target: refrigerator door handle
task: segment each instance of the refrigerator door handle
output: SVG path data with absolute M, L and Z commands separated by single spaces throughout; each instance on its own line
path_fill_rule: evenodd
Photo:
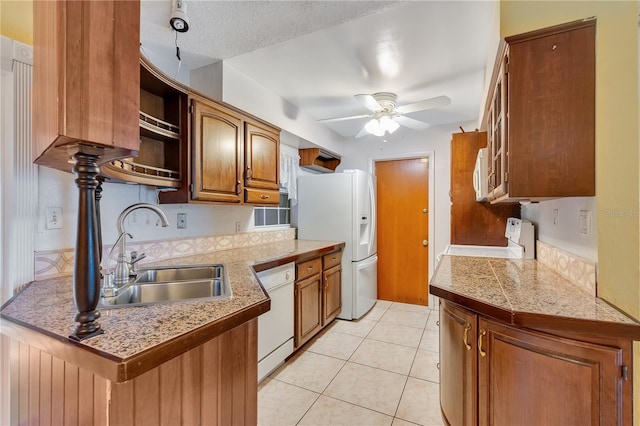
M 376 223 L 377 219 L 376 214 L 377 208 L 376 204 L 375 189 L 373 185 L 373 180 L 372 176 L 369 176 L 368 183 L 369 189 L 370 203 L 371 219 L 370 226 L 369 245 L 368 254 L 370 255 L 374 253 L 372 246 L 374 243 L 374 238 L 376 230 L 377 225 Z

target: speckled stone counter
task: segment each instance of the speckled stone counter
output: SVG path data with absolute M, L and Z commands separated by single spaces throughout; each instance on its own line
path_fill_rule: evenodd
M 595 333 L 614 334 L 618 337 L 640 340 L 640 323 L 619 311 L 600 298 L 594 297 L 585 292 L 551 269 L 533 260 L 510 259 L 456 256 L 443 256 L 430 283 L 430 292 L 439 297 L 459 304 L 479 313 L 519 326 L 543 330 L 563 330 L 577 332 L 588 330 Z
M 190 256 L 163 261 L 162 265 L 179 265 L 223 263 L 227 269 L 233 296 L 230 300 L 218 301 L 188 301 L 111 309 L 101 309 L 100 322 L 106 333 L 76 344 L 67 338 L 75 329 L 72 278 L 68 277 L 33 282 L 4 306 L 1 312 L 2 322 L 2 332 L 20 340 L 25 338 L 30 344 L 39 339 L 38 346 L 44 349 L 55 347 L 58 356 L 72 355 L 73 349 L 82 349 L 92 354 L 94 361 L 104 359 L 116 364 L 103 366 L 102 373 L 110 379 L 118 381 L 128 380 L 172 358 L 177 353 L 184 352 L 217 335 L 268 310 L 270 301 L 253 272 L 259 271 L 293 261 L 302 260 L 345 247 L 342 242 L 292 240 L 282 242 Z M 152 265 L 141 262 L 140 266 Z

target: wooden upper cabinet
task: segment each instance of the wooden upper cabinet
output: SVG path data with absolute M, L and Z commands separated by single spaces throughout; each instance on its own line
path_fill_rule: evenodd
M 245 202 L 261 204 L 279 204 L 280 159 L 280 134 L 275 130 L 247 121 L 245 125 Z
M 241 118 L 230 110 L 224 109 L 215 104 L 193 98 L 192 103 L 193 108 L 192 143 L 193 154 L 192 167 L 193 181 L 192 200 L 241 203 L 241 176 L 242 142 L 243 131 Z
M 487 106 L 485 122 L 489 136 L 493 159 L 492 175 L 489 181 L 493 188 L 493 202 L 595 195 L 595 20 L 573 22 L 506 38 L 503 52 L 494 71 L 493 84 Z
M 451 148 L 451 217 L 450 238 L 451 244 L 495 246 L 507 246 L 507 240 L 504 235 L 507 217 L 520 217 L 520 205 L 516 203 L 505 203 L 494 205 L 484 202 L 477 202 L 472 178 L 478 151 L 487 146 L 487 132 L 476 132 L 456 133 L 452 135 Z
M 139 63 L 140 1 L 95 1 L 69 2 L 56 0 L 34 1 L 34 69 L 32 95 L 33 158 L 36 163 L 70 171 L 66 150 L 53 148 L 82 142 L 107 148 L 105 157 L 115 158 L 135 155 L 139 145 L 138 115 L 139 111 Z

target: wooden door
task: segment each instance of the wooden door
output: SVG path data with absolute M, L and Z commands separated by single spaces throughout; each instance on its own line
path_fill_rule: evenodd
M 425 159 L 411 159 L 376 162 L 375 171 L 377 182 L 377 204 L 378 220 L 377 224 L 378 264 L 378 299 L 425 305 L 428 304 L 428 179 L 429 164 Z
M 622 349 L 613 347 L 591 344 L 538 333 L 519 330 L 480 318 L 478 326 L 482 340 L 478 340 L 479 425 L 579 425 L 630 424 L 631 418 L 623 418 L 621 365 Z
M 342 269 L 340 265 L 339 265 L 323 271 L 323 280 L 324 284 L 323 289 L 323 326 L 333 320 L 339 313 L 341 309 L 341 281 Z
M 477 424 L 477 359 L 476 342 L 477 316 L 471 312 L 443 300 L 440 309 L 440 403 L 443 415 L 450 425 L 464 426 Z
M 295 323 L 295 334 L 294 339 L 295 347 L 298 348 L 317 333 L 322 328 L 321 275 L 317 274 L 303 280 L 295 283 L 295 304 L 296 308 Z
M 194 109 L 193 120 L 193 146 L 194 150 L 193 167 L 193 189 L 192 198 L 196 200 L 232 202 L 237 203 L 241 202 L 241 142 L 242 130 L 240 118 L 217 108 L 212 104 L 193 100 Z

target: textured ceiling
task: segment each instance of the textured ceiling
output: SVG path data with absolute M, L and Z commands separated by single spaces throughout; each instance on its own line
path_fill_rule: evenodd
M 337 1 L 187 1 L 191 30 L 178 36 L 184 67 L 190 69 L 221 60 L 225 61 L 317 119 L 347 115 L 365 114 L 369 112 L 352 97 L 356 94 L 385 91 L 397 93 L 398 106 L 443 94 L 452 99 L 450 106 L 411 114 L 410 117 L 432 124 L 463 123 L 477 119 L 481 100 L 492 19 L 495 1 L 421 1 L 399 2 Z M 169 59 L 175 55 L 175 34 L 169 27 L 170 1 L 146 1 L 142 0 L 142 47 Z M 326 123 L 330 128 L 346 137 L 351 137 L 358 133 L 367 119 Z M 396 133 L 413 132 L 407 128 Z

